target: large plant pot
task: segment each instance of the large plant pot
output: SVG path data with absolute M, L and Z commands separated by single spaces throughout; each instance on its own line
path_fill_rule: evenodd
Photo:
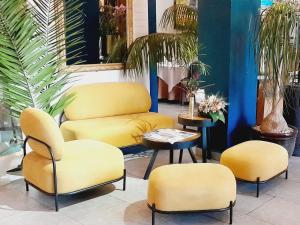
M 252 128 L 254 134 L 253 138 L 257 140 L 261 140 L 270 142 L 278 144 L 282 146 L 288 151 L 289 157 L 290 157 L 293 155 L 295 148 L 296 141 L 298 133 L 298 129 L 296 127 L 289 125 L 289 127 L 293 129 L 293 132 L 290 134 L 271 134 L 261 133 L 260 130 L 255 127 Z
M 288 95 L 284 100 L 284 108 L 283 115 L 288 124 L 289 124 L 298 128 L 299 131 L 300 127 L 300 86 L 286 86 Z M 296 156 L 300 157 L 300 133 L 298 132 L 294 154 Z

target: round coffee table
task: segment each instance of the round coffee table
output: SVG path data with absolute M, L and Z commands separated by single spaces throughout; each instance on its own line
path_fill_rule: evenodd
M 152 149 L 154 150 L 150 160 L 143 179 L 147 180 L 150 174 L 157 156 L 159 151 L 167 150 L 170 151 L 169 161 L 170 165 L 174 163 L 174 150 L 180 150 L 179 161 L 179 163 L 182 163 L 183 151 L 183 150 L 187 149 L 189 153 L 193 162 L 194 163 L 198 163 L 197 162 L 196 158 L 192 150 L 192 147 L 199 145 L 201 135 L 198 133 L 192 132 L 196 134 L 195 135 L 189 138 L 187 138 L 181 141 L 170 144 L 172 143 L 162 141 L 154 140 L 149 139 L 144 136 L 143 139 L 143 145 L 145 145 L 148 149 Z M 191 131 L 187 130 L 185 130 L 189 132 Z
M 186 113 L 182 113 L 178 115 L 178 123 L 182 125 L 183 125 L 183 129 L 185 130 L 187 126 L 192 127 L 196 127 L 199 133 L 200 131 L 201 133 L 201 142 L 202 154 L 203 162 L 206 163 L 207 161 L 207 157 L 210 158 L 211 158 L 211 154 L 210 150 L 208 153 L 207 134 L 207 128 L 214 127 L 216 124 L 209 118 L 207 118 L 196 116 L 191 117 L 191 116 Z

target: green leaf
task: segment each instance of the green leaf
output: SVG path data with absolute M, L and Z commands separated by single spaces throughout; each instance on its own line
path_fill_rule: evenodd
M 0 92 L 4 94 L 0 95 L 0 99 L 11 111 L 13 116 L 18 117 L 23 110 L 28 107 L 36 107 L 54 115 L 62 111 L 74 98 L 74 96 L 68 96 L 62 97 L 67 84 L 71 82 L 70 74 L 65 72 L 61 71 L 61 67 L 66 61 L 59 57 L 60 53 L 65 51 L 65 39 L 57 39 L 57 33 L 61 34 L 65 31 L 73 30 L 80 33 L 81 19 L 79 8 L 82 4 L 77 0 L 72 1 L 64 7 L 57 7 L 65 5 L 63 0 L 35 0 L 31 1 L 23 0 L 0 0 Z M 54 27 L 58 19 L 67 14 L 72 15 L 71 20 L 66 23 L 66 29 L 61 25 Z M 70 44 L 75 48 L 77 44 L 81 44 L 80 37 Z

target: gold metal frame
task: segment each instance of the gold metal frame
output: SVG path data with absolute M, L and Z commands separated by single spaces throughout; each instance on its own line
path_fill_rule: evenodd
M 117 70 L 122 70 L 124 67 L 122 63 L 108 63 L 106 64 L 96 64 L 76 65 L 66 65 L 65 63 L 64 69 L 68 72 L 83 72 L 96 71 Z M 128 0 L 126 1 L 127 7 L 127 13 L 126 17 L 127 27 L 127 45 L 129 46 L 133 41 L 133 0 Z M 64 20 L 66 19 L 62 16 L 63 17 L 59 18 L 58 23 L 60 25 L 64 25 Z M 61 57 L 65 58 L 66 56 L 66 52 L 63 52 L 61 56 Z M 63 36 L 57 38 L 59 38 L 65 39 L 65 38 L 64 34 Z M 59 6 L 63 8 L 63 5 Z

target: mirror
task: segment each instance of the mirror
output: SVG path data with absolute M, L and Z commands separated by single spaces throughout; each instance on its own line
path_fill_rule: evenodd
M 84 2 L 82 9 L 83 13 L 82 18 L 83 22 L 82 26 L 84 43 L 76 47 L 81 49 L 81 56 L 79 57 L 75 56 L 73 52 L 75 52 L 72 46 L 68 46 L 68 37 L 66 41 L 66 58 L 67 69 L 75 72 L 84 71 L 114 70 L 123 68 L 121 62 L 127 47 L 129 46 L 132 41 L 132 0 L 91 0 L 87 1 L 83 0 Z M 77 38 L 73 35 L 68 35 L 72 38 Z M 65 20 L 71 19 L 66 16 L 65 15 Z M 70 0 L 66 0 L 66 5 Z M 75 65 L 79 60 L 81 62 Z

